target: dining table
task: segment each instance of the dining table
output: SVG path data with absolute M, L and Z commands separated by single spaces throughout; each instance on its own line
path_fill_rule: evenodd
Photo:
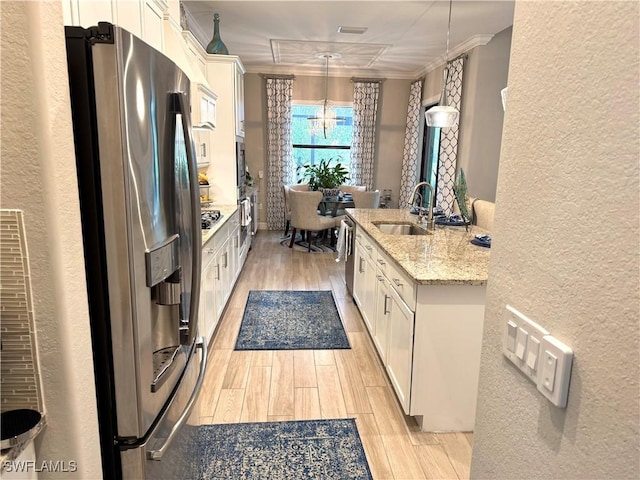
M 319 204 L 319 208 L 321 215 L 329 215 L 333 217 L 337 216 L 338 211 L 347 208 L 354 208 L 355 206 L 352 196 L 344 196 L 327 196 L 323 197 Z

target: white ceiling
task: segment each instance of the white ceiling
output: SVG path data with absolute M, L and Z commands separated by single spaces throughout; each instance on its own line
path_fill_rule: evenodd
M 446 47 L 446 38 L 449 4 L 448 0 L 412 1 L 246 1 L 242 0 L 228 1 L 195 0 L 183 2 L 189 28 L 204 47 L 212 37 L 214 12 L 220 14 L 220 34 L 231 55 L 239 55 L 248 72 L 316 75 L 324 73 L 325 59 L 316 57 L 320 52 L 340 53 L 341 58 L 329 60 L 330 75 L 347 76 L 354 75 L 393 78 L 414 78 L 423 74 L 429 69 L 443 63 Z M 514 0 L 485 1 L 481 0 L 453 0 L 450 39 L 450 58 L 480 44 L 486 44 L 493 35 L 512 25 Z M 369 27 L 363 35 L 336 33 L 340 25 L 354 27 Z

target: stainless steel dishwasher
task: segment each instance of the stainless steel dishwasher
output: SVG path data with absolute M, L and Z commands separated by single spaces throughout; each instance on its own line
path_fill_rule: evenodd
M 345 281 L 347 289 L 350 295 L 353 295 L 354 271 L 355 241 L 356 223 L 347 216 L 345 220 L 347 227 L 346 237 L 345 241 L 346 243 L 345 247 L 347 252 L 345 264 Z

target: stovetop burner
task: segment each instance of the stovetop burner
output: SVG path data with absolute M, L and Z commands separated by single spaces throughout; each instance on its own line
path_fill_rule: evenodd
M 212 228 L 215 223 L 220 220 L 221 216 L 221 212 L 218 210 L 203 210 L 202 212 L 201 229 L 208 229 Z

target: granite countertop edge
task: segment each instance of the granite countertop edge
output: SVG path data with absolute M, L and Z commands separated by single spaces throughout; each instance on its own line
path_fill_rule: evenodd
M 203 248 L 205 245 L 215 234 L 231 217 L 238 209 L 240 207 L 237 205 L 214 205 L 209 208 L 202 209 L 202 211 L 211 210 L 219 210 L 222 216 L 219 221 L 215 223 L 211 229 L 202 229 L 202 244 Z
M 410 214 L 407 210 L 393 209 L 355 209 L 349 208 L 344 211 L 377 245 L 389 257 L 410 277 L 419 285 L 466 285 L 479 286 L 487 284 L 490 249 L 471 244 L 470 240 L 477 234 L 489 233 L 473 224 L 468 231 L 463 227 L 437 227 L 432 235 L 393 235 L 383 234 L 374 224 L 378 222 L 399 223 L 417 223 L 417 216 Z

